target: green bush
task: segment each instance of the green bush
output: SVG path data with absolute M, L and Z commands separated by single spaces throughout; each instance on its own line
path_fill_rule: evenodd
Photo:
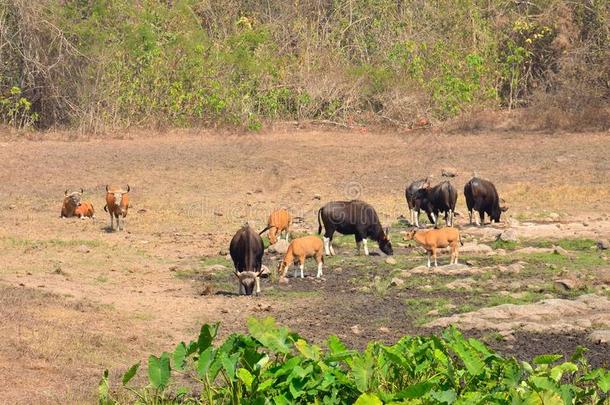
M 271 317 L 262 320 L 252 319 L 248 321 L 249 335 L 233 334 L 217 347 L 213 345 L 219 325 L 204 325 L 197 340 L 178 344 L 174 352 L 148 357 L 148 386 L 139 388 L 129 385 L 139 371 L 140 363 L 135 364 L 122 376 L 122 387 L 132 393 L 133 397 L 130 401 L 149 404 L 197 403 L 214 404 L 280 404 L 303 403 L 334 404 L 344 403 L 371 404 L 391 403 L 400 404 L 608 404 L 610 387 L 610 371 L 603 369 L 590 370 L 580 350 L 571 361 L 561 362 L 561 355 L 544 355 L 534 358 L 531 363 L 505 358 L 492 351 L 478 340 L 465 338 L 454 328 L 447 329 L 440 337 L 404 337 L 397 344 L 389 346 L 372 341 L 363 352 L 348 349 L 335 335 L 328 338 L 324 349 L 277 325 Z M 117 403 L 106 371 L 99 385 L 99 400 L 102 405 Z

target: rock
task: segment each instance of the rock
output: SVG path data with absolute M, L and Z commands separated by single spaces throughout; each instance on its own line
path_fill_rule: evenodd
M 528 254 L 545 253 L 549 253 L 553 252 L 553 248 L 547 248 L 527 247 L 523 247 L 525 248 L 518 249 L 513 252 L 516 254 Z
M 581 284 L 578 280 L 572 279 L 560 279 L 554 281 L 554 285 L 560 289 L 565 290 L 571 290 L 578 289 L 581 285 Z
M 395 265 L 397 264 L 397 260 L 396 259 L 392 257 L 389 257 L 385 259 L 385 262 L 390 265 Z
M 588 227 L 590 224 L 588 222 L 584 222 L 581 224 L 585 227 Z
M 471 290 L 473 286 L 476 282 L 474 279 L 470 278 L 466 278 L 462 279 L 459 279 L 454 281 L 447 284 L 446 285 L 447 288 L 452 289 Z
M 597 249 L 602 250 L 606 250 L 610 249 L 610 241 L 601 239 L 596 242 Z
M 315 194 L 313 197 L 313 199 L 317 200 L 321 200 L 321 195 L 319 194 Z
M 516 231 L 512 229 L 508 229 L 504 231 L 498 236 L 498 240 L 500 240 L 506 242 L 514 242 L 518 241 Z
M 205 296 L 210 295 L 213 293 L 213 289 L 211 284 L 207 283 L 202 283 L 197 289 L 197 291 L 198 295 Z
M 214 211 L 214 215 L 217 216 L 222 216 L 224 215 L 223 212 L 216 210 L 218 211 Z
M 426 315 L 431 316 L 437 316 L 439 315 L 439 311 L 438 309 L 435 309 L 428 311 Z
M 498 268 L 501 272 L 506 273 L 519 273 L 523 270 L 523 265 L 520 263 L 513 263 L 507 266 L 498 266 Z
M 343 268 L 339 267 L 337 267 L 333 269 L 334 272 L 339 273 L 343 272 Z
M 514 332 L 510 330 L 500 330 L 499 333 L 503 340 L 506 341 L 512 341 L 516 340 L 514 334 Z
M 397 277 L 395 277 L 391 279 L 390 285 L 393 286 L 402 286 L 405 282 L 405 281 Z
M 221 256 L 225 256 L 229 254 L 228 250 L 223 248 L 224 249 L 220 249 L 218 254 Z
M 589 335 L 589 339 L 595 343 L 598 344 L 606 344 L 606 345 L 610 343 L 610 329 L 606 330 L 598 330 L 593 332 Z
M 285 254 L 288 248 L 289 244 L 288 242 L 287 242 L 283 239 L 279 239 L 276 243 L 268 247 L 268 252 L 271 253 Z
M 465 243 L 464 245 L 459 247 L 459 253 L 461 254 L 465 253 L 476 254 L 487 254 L 493 251 L 493 249 L 489 246 L 484 244 L 470 243 Z
M 513 281 L 508 285 L 509 289 L 514 290 L 521 290 L 523 286 L 521 285 L 523 284 L 517 281 Z
M 554 246 L 553 249 L 553 253 L 556 254 L 560 255 L 564 257 L 571 257 L 572 255 L 565 249 L 559 246 Z
M 553 220 L 559 219 L 560 217 L 561 216 L 557 213 L 554 212 L 550 213 L 548 217 Z
M 88 246 L 84 245 L 80 245 L 79 247 L 78 245 L 77 251 L 81 253 L 89 253 L 91 250 Z
M 388 333 L 391 331 L 386 327 L 382 326 L 381 328 L 380 326 L 378 330 L 383 333 Z
M 355 325 L 350 328 L 353 334 L 360 335 L 362 332 L 359 325 Z
M 279 283 L 282 284 L 289 284 L 289 279 L 286 277 L 282 277 L 279 279 Z

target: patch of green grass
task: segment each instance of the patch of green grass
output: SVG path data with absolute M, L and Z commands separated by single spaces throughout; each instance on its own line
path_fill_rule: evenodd
M 222 265 L 228 267 L 232 265 L 231 261 L 227 259 L 223 256 L 205 256 L 200 259 L 200 262 L 201 266 L 205 267 L 215 265 Z
M 273 298 L 304 298 L 320 296 L 321 292 L 317 289 L 311 290 L 293 290 L 295 291 L 281 289 L 277 288 L 265 288 L 261 287 L 262 292 L 266 297 Z
M 99 283 L 104 283 L 108 282 L 108 277 L 107 277 L 103 275 L 99 275 L 96 279 L 96 281 L 101 282 Z
M 103 242 L 98 240 L 65 239 L 27 239 L 12 237 L 0 237 L 0 244 L 10 247 L 33 248 L 63 247 L 77 247 L 83 245 L 90 247 L 98 247 L 103 245 Z
M 534 240 L 529 242 L 529 245 L 534 247 L 549 248 L 555 246 L 559 246 L 567 250 L 576 251 L 588 251 L 592 250 L 591 247 L 596 245 L 596 241 L 591 239 L 581 238 L 571 239 L 547 240 Z
M 407 299 L 405 303 L 406 303 L 408 315 L 411 315 L 415 316 L 414 324 L 417 326 L 421 326 L 430 321 L 435 315 L 427 315 L 431 310 L 438 310 L 438 316 L 448 315 L 453 310 L 449 307 L 451 303 L 449 299 L 442 297 L 432 297 L 428 298 L 424 297 L 415 298 Z
M 513 241 L 505 241 L 498 239 L 491 243 L 490 245 L 494 250 L 499 249 L 510 250 L 514 250 L 520 247 L 520 243 Z

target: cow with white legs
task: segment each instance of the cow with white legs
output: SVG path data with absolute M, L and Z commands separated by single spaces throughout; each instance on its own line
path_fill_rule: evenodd
M 428 176 L 428 178 L 417 180 L 408 185 L 405 190 L 405 196 L 410 214 L 410 221 L 411 225 L 419 226 L 419 216 L 420 212 L 419 208 L 416 208 L 414 200 L 416 195 L 417 191 L 423 188 L 430 188 L 430 180 Z
M 259 279 L 262 272 L 262 259 L 264 251 L 264 245 L 262 239 L 259 234 L 247 225 L 246 225 L 236 232 L 230 243 L 229 251 L 235 267 L 234 273 L 238 280 L 240 294 L 252 295 L 254 291 L 257 295 L 260 293 L 260 283 Z
M 268 219 L 268 225 L 258 234 L 263 234 L 264 232 L 269 231 L 269 241 L 271 245 L 275 244 L 282 233 L 285 233 L 285 239 L 287 243 L 289 240 L 289 232 L 292 220 L 290 213 L 285 209 L 279 209 L 271 213 Z
M 318 234 L 322 233 L 322 223 L 325 230 L 324 239 L 325 255 L 335 255 L 332 245 L 332 239 L 335 231 L 345 235 L 354 235 L 360 253 L 362 246 L 364 249 L 364 254 L 369 255 L 367 243 L 368 238 L 377 242 L 381 251 L 389 256 L 393 254 L 392 245 L 387 233 L 388 229 L 383 229 L 380 223 L 377 213 L 371 205 L 359 200 L 352 200 L 350 201 L 340 201 L 330 202 L 323 206 L 318 212 L 318 219 L 319 225 Z
M 106 205 L 103 209 L 109 213 L 111 221 L 110 230 L 114 230 L 114 219 L 116 219 L 117 224 L 116 231 L 124 230 L 124 218 L 126 217 L 129 206 L 129 198 L 128 194 L 130 191 L 130 187 L 128 184 L 126 190 L 113 188 L 109 188 L 106 184 Z
M 294 264 L 294 278 L 297 278 L 297 270 L 296 265 L 298 262 L 301 278 L 304 278 L 304 265 L 306 258 L 313 257 L 315 258 L 317 265 L 317 272 L 316 277 L 318 278 L 322 276 L 323 256 L 323 244 L 319 237 L 313 236 L 307 236 L 295 239 L 291 242 L 281 263 L 279 264 L 278 271 L 280 278 L 284 278 L 290 265 Z
M 421 209 L 425 211 L 430 221 L 437 227 L 438 225 L 437 221 L 441 212 L 445 213 L 445 222 L 447 226 L 453 226 L 453 221 L 457 199 L 457 191 L 453 185 L 448 181 L 444 181 L 433 187 L 423 188 L 418 190 L 415 195 L 414 204 L 417 209 Z M 415 225 L 419 227 L 419 222 Z
M 469 214 L 469 221 L 471 225 L 474 219 L 478 226 L 484 225 L 485 213 L 489 216 L 492 223 L 500 221 L 501 213 L 507 211 L 508 207 L 504 201 L 498 195 L 495 185 L 491 182 L 477 177 L 474 177 L 468 181 L 464 187 L 464 193 Z M 478 211 L 479 219 L 474 215 L 474 211 Z
M 437 250 L 443 248 L 450 247 L 451 253 L 450 264 L 458 264 L 459 249 L 458 242 L 463 245 L 459 231 L 456 228 L 450 227 L 438 229 L 419 230 L 415 229 L 411 231 L 404 236 L 404 240 L 414 240 L 426 250 L 428 259 L 427 262 L 427 267 L 431 268 L 431 257 L 433 258 L 435 267 L 437 267 Z

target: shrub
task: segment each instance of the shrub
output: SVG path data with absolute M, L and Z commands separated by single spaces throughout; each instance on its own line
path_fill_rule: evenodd
M 458 403 L 468 404 L 583 403 L 598 404 L 607 403 L 610 386 L 610 371 L 602 369 L 590 370 L 580 351 L 571 361 L 559 362 L 561 355 L 539 355 L 530 363 L 505 358 L 492 351 L 478 340 L 464 338 L 455 328 L 449 328 L 439 337 L 405 337 L 391 347 L 372 341 L 363 352 L 348 349 L 335 335 L 327 338 L 326 349 L 309 343 L 284 327 L 278 327 L 270 317 L 262 320 L 252 319 L 248 321 L 249 335 L 233 334 L 217 347 L 213 345 L 219 325 L 204 325 L 197 340 L 178 344 L 173 353 L 166 352 L 148 359 L 148 386 L 141 388 L 132 387 L 130 383 L 139 370 L 140 362 L 134 365 L 122 376 L 122 386 L 131 392 L 139 403 L 201 403 L 260 404 L 319 403 L 330 404 L 345 403 L 368 404 L 395 403 L 429 404 Z M 99 396 L 100 404 L 116 404 L 106 370 L 100 383 Z

